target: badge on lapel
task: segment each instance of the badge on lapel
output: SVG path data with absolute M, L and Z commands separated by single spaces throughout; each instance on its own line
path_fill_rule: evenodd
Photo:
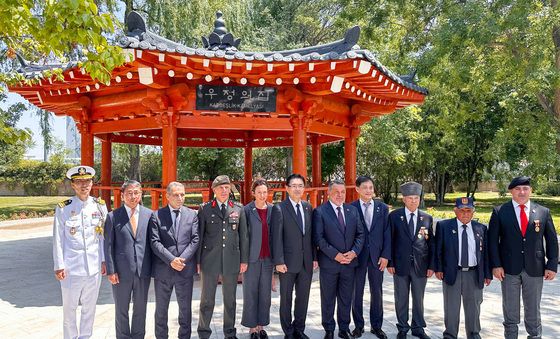
M 70 231 L 70 233 L 73 237 L 76 233 L 76 227 L 71 227 L 69 233 Z
M 540 232 L 540 221 L 541 220 L 537 219 L 535 221 L 534 219 L 535 228 L 535 232 L 538 232 L 536 233 Z
M 476 233 L 476 236 L 479 240 L 479 251 L 482 252 L 483 250 L 483 237 L 478 233 Z

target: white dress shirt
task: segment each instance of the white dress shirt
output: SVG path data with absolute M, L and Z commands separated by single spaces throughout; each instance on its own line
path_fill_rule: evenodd
M 474 234 L 471 222 L 469 222 L 466 229 L 467 233 L 468 243 L 468 263 L 469 267 L 473 267 L 477 265 L 476 252 L 476 246 Z M 461 266 L 462 250 L 462 240 L 463 224 L 457 219 L 456 219 L 458 227 L 458 266 Z

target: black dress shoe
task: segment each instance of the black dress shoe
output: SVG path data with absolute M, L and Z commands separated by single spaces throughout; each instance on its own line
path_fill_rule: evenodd
M 284 335 L 284 339 L 295 339 L 293 335 L 294 334 L 289 334 L 291 335 Z
M 399 331 L 397 335 L 397 339 L 406 339 L 407 337 L 407 332 L 403 332 Z
M 304 332 L 300 331 L 294 331 L 293 335 L 295 339 L 310 339 Z
M 421 339 L 430 339 L 430 338 L 423 330 L 422 332 L 418 332 L 414 333 L 413 331 L 412 336 L 413 336 L 417 337 Z
M 327 331 L 329 330 L 325 331 L 324 339 L 334 339 L 334 332 L 332 331 Z
M 235 336 L 236 335 L 232 336 L 225 337 L 225 339 L 239 339 Z
M 259 333 L 257 332 L 254 332 L 250 333 L 250 339 L 259 339 Z
M 373 328 L 371 329 L 371 333 L 372 333 L 378 337 L 378 338 L 382 339 L 386 339 L 388 338 L 384 331 L 380 328 Z
M 344 339 L 353 339 L 353 337 L 349 330 L 343 330 L 338 332 L 338 337 Z
M 265 330 L 261 330 L 260 332 L 259 330 L 259 339 L 267 339 L 268 337 L 267 332 Z
M 356 327 L 351 333 L 354 338 L 358 338 L 361 337 L 364 332 L 364 328 L 362 327 Z

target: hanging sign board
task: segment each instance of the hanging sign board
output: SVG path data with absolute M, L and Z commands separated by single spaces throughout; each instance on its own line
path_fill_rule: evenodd
M 196 110 L 219 111 L 248 112 L 276 112 L 276 98 L 277 92 L 276 88 L 270 87 L 254 86 L 226 86 L 204 85 L 197 85 L 196 98 Z

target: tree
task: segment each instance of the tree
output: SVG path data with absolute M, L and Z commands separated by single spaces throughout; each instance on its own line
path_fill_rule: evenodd
M 110 79 L 110 73 L 113 68 L 124 63 L 124 57 L 120 48 L 111 44 L 105 36 L 115 34 L 118 23 L 111 11 L 115 9 L 115 2 L 111 0 L 100 1 L 88 0 L 67 0 L 47 1 L 25 0 L 4 0 L 0 9 L 0 26 L 2 30 L 0 34 L 0 57 L 5 66 L 0 75 L 0 82 L 11 84 L 25 80 L 22 74 L 9 71 L 20 66 L 15 60 L 18 54 L 24 59 L 35 62 L 46 61 L 54 58 L 61 62 L 67 61 L 70 55 L 77 57 L 83 56 L 88 59 L 80 62 L 81 66 L 95 79 L 105 82 Z M 100 12 L 98 5 L 107 12 Z
M 7 110 L 0 107 L 0 154 L 3 154 L 0 158 L 0 167 L 16 163 L 23 159 L 23 156 L 26 150 L 31 144 L 31 132 L 27 129 L 20 129 L 16 127 L 16 125 L 25 110 L 25 105 L 18 103 L 8 106 Z M 6 93 L 0 93 L 0 103 L 5 103 L 7 98 Z

